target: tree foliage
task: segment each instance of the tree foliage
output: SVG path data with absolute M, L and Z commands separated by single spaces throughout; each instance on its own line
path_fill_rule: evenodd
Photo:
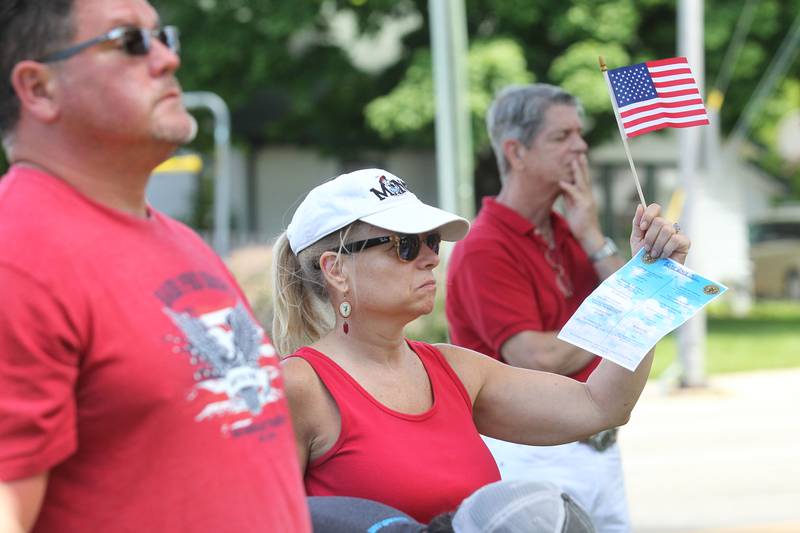
M 357 9 L 357 3 L 312 1 L 290 2 L 279 0 L 172 0 L 156 2 L 164 19 L 181 27 L 183 46 L 181 80 L 185 90 L 210 90 L 222 96 L 232 109 L 234 133 L 238 139 L 257 146 L 267 143 L 315 145 L 326 151 L 343 154 L 358 148 L 369 148 L 381 143 L 363 122 L 363 106 L 369 101 L 385 93 L 399 81 L 402 72 L 384 71 L 378 75 L 360 70 L 353 65 L 346 50 L 331 39 L 330 16 L 343 9 L 352 9 L 356 15 L 360 33 L 376 32 L 388 17 L 403 15 L 404 9 L 395 2 L 375 2 L 377 10 Z
M 581 99 L 593 129 L 588 133 L 591 142 L 608 136 L 615 127 L 608 92 L 598 68 L 598 56 L 603 55 L 610 67 L 676 55 L 676 3 L 670 0 L 575 0 L 569 3 L 550 1 L 533 3 L 522 0 L 467 0 L 468 30 L 473 43 L 492 42 L 498 39 L 521 46 L 527 68 L 535 79 L 563 86 Z M 735 63 L 721 114 L 723 132 L 728 132 L 737 121 L 800 10 L 800 0 L 761 0 L 754 11 L 749 33 Z M 399 97 L 404 92 L 408 97 L 409 85 L 419 88 L 415 96 L 422 96 L 432 84 L 429 62 L 416 61 L 407 69 L 405 78 L 389 93 L 368 106 L 368 122 L 384 137 L 402 141 L 409 138 L 429 137 L 430 121 L 420 120 L 421 112 L 415 111 L 417 119 L 413 124 L 399 120 L 383 120 L 389 117 L 397 117 L 409 109 L 409 99 Z M 773 92 L 762 104 L 750 131 L 750 139 L 765 147 L 759 162 L 771 172 L 789 179 L 793 172 L 799 186 L 798 172 L 782 165 L 774 150 L 779 119 L 800 107 L 800 100 L 792 89 L 800 82 L 800 62 L 796 57 L 780 89 Z M 743 3 L 708 0 L 705 4 L 706 87 L 711 88 L 718 76 L 734 30 L 742 14 Z M 485 94 L 487 89 L 471 77 L 470 95 Z M 495 60 L 501 63 L 513 61 L 519 70 L 518 55 L 494 55 Z M 483 131 L 474 131 L 478 152 L 485 148 Z M 481 115 L 486 106 L 472 106 L 472 114 Z M 468 59 L 474 62 L 474 43 Z M 426 58 L 427 46 L 418 57 Z M 476 126 L 481 122 L 474 116 Z M 795 194 L 800 195 L 800 185 Z
M 407 142 L 417 144 L 422 140 L 428 144 L 435 116 L 435 105 L 431 53 L 426 49 L 418 51 L 407 70 L 405 78 L 391 93 L 373 100 L 366 108 L 367 123 L 383 137 L 390 139 L 401 137 Z M 495 39 L 475 41 L 470 48 L 468 56 L 468 82 L 469 90 L 467 99 L 473 124 L 472 129 L 479 147 L 487 142 L 483 124 L 483 119 L 495 92 L 506 85 L 516 83 L 530 83 L 534 77 L 526 68 L 523 52 L 517 43 L 508 39 Z
M 266 144 L 308 144 L 345 158 L 358 157 L 359 151 L 400 146 L 432 146 L 434 108 L 428 8 L 428 0 L 168 0 L 155 0 L 164 21 L 178 25 L 182 32 L 183 50 L 180 77 L 185 90 L 210 90 L 222 96 L 232 109 L 234 139 L 256 147 Z M 506 83 L 534 80 L 562 85 L 583 101 L 592 128 L 588 135 L 591 143 L 613 133 L 615 127 L 606 89 L 597 66 L 597 55 L 604 55 L 610 67 L 676 55 L 676 2 L 672 0 L 538 0 L 465 0 L 469 41 L 469 104 L 473 120 L 476 151 L 486 157 L 482 116 L 495 90 Z M 728 132 L 734 125 L 800 10 L 800 0 L 759 0 L 747 39 L 734 67 L 722 114 L 722 130 Z M 419 24 L 399 36 L 400 50 L 388 65 L 370 70 L 355 65 L 352 46 L 339 37 L 344 13 L 355 27 L 350 41 L 379 35 L 391 20 L 417 16 Z M 718 75 L 745 1 L 705 0 L 706 87 L 710 87 Z M 796 58 L 785 80 L 764 105 L 750 132 L 750 138 L 762 145 L 774 160 L 775 121 L 799 107 L 795 89 L 800 81 L 800 61 Z M 771 165 L 770 169 L 786 174 L 785 165 Z

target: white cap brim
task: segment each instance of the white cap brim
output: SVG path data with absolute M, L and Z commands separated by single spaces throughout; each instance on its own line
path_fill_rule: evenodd
M 312 189 L 298 207 L 286 231 L 292 251 L 297 254 L 322 238 L 358 220 L 394 233 L 417 234 L 439 230 L 444 241 L 456 241 L 462 239 L 469 231 L 469 222 L 460 216 L 425 204 L 417 198 L 402 179 L 382 169 L 361 169 L 329 180 Z
M 414 197 L 413 200 L 400 203 L 395 206 L 377 213 L 360 218 L 362 222 L 394 232 L 406 234 L 418 234 L 427 233 L 438 229 L 444 241 L 459 241 L 467 235 L 470 225 L 467 220 L 454 214 L 423 203 Z

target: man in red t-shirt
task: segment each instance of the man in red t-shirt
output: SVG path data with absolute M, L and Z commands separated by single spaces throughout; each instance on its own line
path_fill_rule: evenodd
M 146 0 L 4 0 L 0 9 L 0 131 L 11 168 L 0 184 L 0 532 L 86 532 L 311 531 L 279 364 L 275 352 L 225 265 L 190 229 L 149 207 L 144 191 L 153 168 L 195 135 L 196 124 L 183 106 L 175 72 L 179 66 L 177 29 L 159 26 L 158 15 Z
M 601 280 L 616 271 L 623 263 L 612 240 L 602 234 L 590 183 L 579 103 L 573 96 L 552 85 L 511 86 L 498 94 L 487 115 L 487 128 L 498 163 L 503 187 L 497 197 L 487 198 L 467 237 L 456 245 L 449 260 L 446 308 L 452 342 L 481 352 L 515 366 L 557 373 L 585 381 L 600 361 L 597 356 L 557 339 L 558 331 Z M 599 532 L 622 532 L 630 530 L 619 454 L 613 433 L 584 442 L 552 447 L 524 446 L 486 438 L 504 478 L 535 477 L 558 483 L 590 513 Z M 553 210 L 557 199 L 563 199 L 563 216 Z

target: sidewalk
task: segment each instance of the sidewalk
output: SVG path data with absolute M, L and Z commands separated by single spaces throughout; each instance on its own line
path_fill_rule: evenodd
M 635 533 L 800 533 L 800 370 L 726 375 L 712 378 L 707 389 L 666 391 L 658 381 L 649 382 L 628 424 L 621 432 L 620 441 L 632 518 Z

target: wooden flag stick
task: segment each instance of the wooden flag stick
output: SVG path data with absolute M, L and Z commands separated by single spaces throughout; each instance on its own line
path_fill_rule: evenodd
M 626 135 L 622 126 L 622 123 L 613 93 L 607 71 L 607 66 L 602 56 L 599 56 L 599 60 L 600 68 L 606 82 L 607 87 L 624 148 L 630 165 L 641 204 L 645 210 L 647 206 L 639 179 L 629 148 Z

